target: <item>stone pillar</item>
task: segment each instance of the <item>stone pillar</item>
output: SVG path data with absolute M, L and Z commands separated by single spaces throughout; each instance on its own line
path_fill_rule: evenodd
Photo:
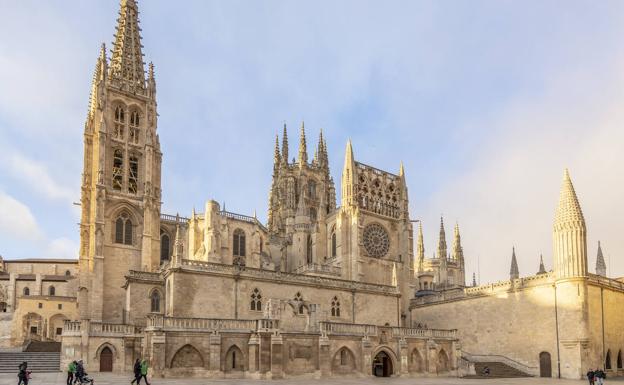
M 90 358 L 88 354 L 89 350 L 89 340 L 90 322 L 87 318 L 87 320 L 82 319 L 80 328 L 81 332 L 81 336 L 80 351 L 79 359 L 82 359 L 85 366 L 89 365 Z
M 329 339 L 326 335 L 322 335 L 319 339 L 319 367 L 321 374 L 321 376 L 325 377 L 331 375 L 331 360 L 332 358 L 330 354 L 330 343 Z
M 276 333 L 271 336 L 271 377 L 275 379 L 278 378 L 283 378 L 283 340 L 281 334 Z
M 16 308 L 16 299 L 18 295 L 16 287 L 16 280 L 17 274 L 15 273 L 10 273 L 9 278 L 9 283 L 7 295 L 7 312 L 14 312 Z
M 459 367 L 461 356 L 461 343 L 457 340 L 456 340 L 452 342 L 451 357 L 450 363 L 451 367 L 452 370 L 456 370 L 457 373 L 459 373 Z
M 163 373 L 166 368 L 166 354 L 165 350 L 166 344 L 166 337 L 165 333 L 161 332 L 156 332 L 151 335 L 150 354 L 150 362 L 153 369 L 153 374 L 156 376 L 163 376 Z
M 432 338 L 427 341 L 427 370 L 429 374 L 436 375 L 437 373 L 437 350 L 438 346 Z
M 36 296 L 38 295 L 42 295 L 42 278 L 41 274 L 37 273 L 35 276 L 35 282 L 34 293 L 31 294 Z
M 409 356 L 407 340 L 404 338 L 400 338 L 398 343 L 399 349 L 400 370 L 398 374 L 401 375 L 408 374 L 409 372 L 409 366 L 408 358 Z
M 135 341 L 133 337 L 124 337 L 123 342 L 124 356 L 123 371 L 132 371 L 134 359 L 134 351 Z M 152 357 L 150 360 L 151 367 L 155 369 L 155 364 Z
M 256 334 L 252 334 L 248 342 L 248 347 L 249 351 L 248 358 L 248 371 L 251 373 L 257 373 L 259 370 L 259 356 L 260 336 Z
M 373 375 L 372 368 L 372 344 L 367 335 L 362 340 L 362 355 L 361 372 L 366 375 L 369 376 Z
M 210 335 L 209 341 L 210 345 L 210 371 L 221 371 L 221 336 L 217 333 Z

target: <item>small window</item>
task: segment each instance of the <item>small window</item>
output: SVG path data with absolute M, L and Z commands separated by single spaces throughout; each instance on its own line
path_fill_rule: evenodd
M 605 369 L 608 370 L 612 369 L 611 360 L 611 352 L 612 351 L 608 350 L 606 355 L 605 362 Z
M 65 276 L 71 276 L 71 274 L 70 270 L 68 270 L 65 272 Z
M 62 334 L 62 328 L 58 327 L 60 328 L 56 328 L 56 334 L 57 336 L 61 336 Z
M 30 289 L 27 287 L 26 286 L 23 290 L 23 295 L 25 296 L 29 296 L 30 294 Z
M 124 136 L 125 126 L 125 112 L 122 106 L 118 106 L 115 108 L 114 119 L 114 125 L 113 138 L 123 140 Z
M 304 314 L 304 307 L 303 300 L 302 296 L 300 292 L 297 292 L 294 298 L 295 301 L 297 301 L 297 313 L 301 315 Z
M 170 238 L 168 234 L 163 230 L 161 228 L 160 236 L 161 234 L 161 253 L 160 257 L 161 261 L 162 262 L 166 261 L 170 259 Z
M 337 241 L 336 237 L 335 226 L 332 230 L 331 237 L 331 255 L 332 257 L 336 257 L 337 255 Z
M 42 303 L 38 303 L 38 308 L 41 309 L 43 308 L 43 304 Z
M 340 353 L 340 364 L 344 366 L 345 365 L 347 365 L 347 355 L 346 350 L 342 349 Z
M 311 222 L 316 222 L 317 218 L 317 212 L 316 208 L 312 207 L 311 209 L 310 207 L 309 214 Z
M 262 309 L 262 297 L 260 292 L 259 289 L 255 288 L 252 293 L 251 296 L 250 309 L 253 311 L 261 311 Z
M 332 300 L 331 303 L 331 316 L 334 317 L 340 317 L 340 304 L 339 300 L 336 295 Z
M 58 309 L 61 310 L 62 310 L 62 304 L 58 304 Z
M 51 296 L 55 296 L 56 293 L 55 288 L 54 286 L 50 286 L 48 290 L 48 295 Z
M 134 144 L 138 144 L 139 140 L 139 114 L 137 111 L 133 111 L 130 116 L 129 140 L 129 142 Z
M 306 254 L 306 258 L 307 264 L 312 264 L 313 260 L 312 253 L 312 240 L 311 235 L 308 235 L 307 238 Z
M 151 312 L 160 312 L 160 293 L 156 290 L 154 290 L 151 295 Z
M 244 266 L 246 265 L 246 261 L 245 257 L 246 253 L 246 237 L 244 231 L 240 229 L 235 229 L 233 236 L 233 265 Z

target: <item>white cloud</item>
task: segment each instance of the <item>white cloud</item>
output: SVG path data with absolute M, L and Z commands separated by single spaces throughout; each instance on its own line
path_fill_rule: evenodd
M 31 191 L 38 194 L 47 199 L 62 200 L 69 202 L 76 198 L 77 194 L 74 189 L 60 183 L 50 175 L 48 168 L 44 164 L 32 159 L 28 158 L 23 155 L 16 152 L 6 154 L 4 157 L 0 157 L 5 163 L 5 168 L 10 174 L 14 178 L 26 184 Z
M 48 243 L 47 247 L 44 251 L 43 257 L 48 258 L 61 258 L 78 259 L 78 244 L 74 241 L 70 239 L 66 238 L 57 238 Z
M 4 237 L 17 239 L 24 241 L 38 241 L 42 239 L 43 235 L 36 220 L 29 207 L 11 196 L 0 190 L 0 232 Z

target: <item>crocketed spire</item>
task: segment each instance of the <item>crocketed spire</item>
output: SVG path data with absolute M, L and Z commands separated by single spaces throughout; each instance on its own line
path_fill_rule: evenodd
M 512 256 L 510 272 L 510 278 L 511 280 L 520 278 L 519 277 L 519 272 L 515 251 L 515 247 L 513 247 L 512 250 Z
M 274 171 L 276 171 L 281 161 L 281 159 L 279 147 L 279 142 L 278 135 L 276 135 L 275 138 L 274 157 Z
M 600 241 L 598 241 L 598 247 L 596 263 L 596 273 L 597 275 L 606 276 L 607 270 L 606 264 L 604 259 Z
M 461 243 L 461 239 L 458 222 L 455 226 L 454 229 L 454 237 L 452 245 L 452 256 L 451 254 L 452 259 L 458 262 L 463 262 L 463 249 Z
M 141 89 L 145 87 L 145 76 L 138 14 L 138 8 L 135 0 L 121 0 L 121 4 L 113 49 L 110 67 L 110 73 L 112 78 L 124 81 L 133 86 Z
M 423 272 L 424 270 L 424 265 L 425 253 L 424 242 L 423 237 L 422 224 L 423 223 L 419 222 L 418 234 L 417 239 L 417 271 L 419 272 Z
M 568 169 L 566 167 L 564 174 L 560 195 L 559 203 L 556 211 L 555 222 L 560 224 L 572 222 L 583 222 L 583 227 L 585 226 L 583 214 L 572 183 Z
M 281 151 L 282 156 L 282 160 L 284 165 L 287 165 L 289 160 L 288 158 L 289 154 L 289 148 L 287 132 L 287 126 L 285 122 L 283 126 L 282 148 L 282 153 Z
M 447 252 L 447 244 L 446 242 L 444 226 L 443 217 L 441 217 L 440 228 L 438 246 L 437 257 L 440 259 L 444 259 L 445 261 L 448 257 Z
M 305 133 L 304 122 L 302 122 L 300 133 L 299 149 L 298 160 L 299 165 L 302 166 L 307 164 L 307 147 Z

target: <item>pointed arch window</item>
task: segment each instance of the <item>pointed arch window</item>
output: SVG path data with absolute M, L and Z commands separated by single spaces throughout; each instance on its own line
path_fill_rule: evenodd
M 623 367 L 622 356 L 622 352 L 623 351 L 619 350 L 616 363 L 617 365 L 617 369 L 622 369 Z
M 158 290 L 153 290 L 153 291 L 150 297 L 151 308 L 151 312 L 156 312 L 156 313 L 160 312 L 160 308 L 161 296 Z
M 255 288 L 252 293 L 251 296 L 250 309 L 253 311 L 262 311 L 262 298 L 261 293 L 259 289 Z
M 606 370 L 610 370 L 612 369 L 611 358 L 611 353 L 610 348 L 607 352 L 605 360 L 605 368 Z
M 337 239 L 335 227 L 336 226 L 332 227 L 331 238 L 331 257 L 336 257 L 337 255 Z
M 342 349 L 340 352 L 340 364 L 344 366 L 345 365 L 347 365 L 347 353 L 345 349 Z
M 316 192 L 317 188 L 316 187 L 316 183 L 314 180 L 310 180 L 308 183 L 307 188 L 308 186 L 308 197 L 311 199 L 316 199 Z
M 130 114 L 129 131 L 129 139 L 130 143 L 137 144 L 138 144 L 139 140 L 139 113 L 138 111 L 134 111 Z
M 331 305 L 331 316 L 334 317 L 340 317 L 340 304 L 339 300 L 336 295 L 335 297 L 332 298 Z
M 294 297 L 294 301 L 296 301 L 298 305 L 297 306 L 297 313 L 301 315 L 305 313 L 304 312 L 303 298 L 300 292 L 297 292 L 295 296 Z
M 128 192 L 132 194 L 136 194 L 138 190 L 138 178 L 139 162 L 138 157 L 133 155 L 129 159 L 129 164 L 128 187 Z
M 122 191 L 123 181 L 123 167 L 124 160 L 123 151 L 120 149 L 115 149 L 113 156 L 112 181 L 112 186 L 114 190 L 118 191 Z
M 114 125 L 113 138 L 123 140 L 124 136 L 125 126 L 125 112 L 123 107 L 117 106 L 114 113 Z
M 244 231 L 240 229 L 236 229 L 233 234 L 233 264 L 238 265 L 245 266 L 246 246 L 246 236 Z
M 30 289 L 27 287 L 26 286 L 23 290 L 23 295 L 25 296 L 29 296 L 30 294 Z
M 133 245 L 133 226 L 128 214 L 124 213 L 118 216 L 115 222 L 115 243 L 129 245 Z
M 163 262 L 169 260 L 170 256 L 170 238 L 168 234 L 163 230 L 161 229 L 160 233 L 161 241 L 161 253 L 160 258 L 161 262 Z
M 306 248 L 306 258 L 307 264 L 312 264 L 313 260 L 312 253 L 312 240 L 311 235 L 308 235 L 307 237 Z
M 317 218 L 318 217 L 316 208 L 312 207 L 309 210 L 309 215 L 311 222 L 316 222 Z
M 55 288 L 54 286 L 50 286 L 48 290 L 48 295 L 51 296 L 55 296 L 56 290 L 55 292 Z

